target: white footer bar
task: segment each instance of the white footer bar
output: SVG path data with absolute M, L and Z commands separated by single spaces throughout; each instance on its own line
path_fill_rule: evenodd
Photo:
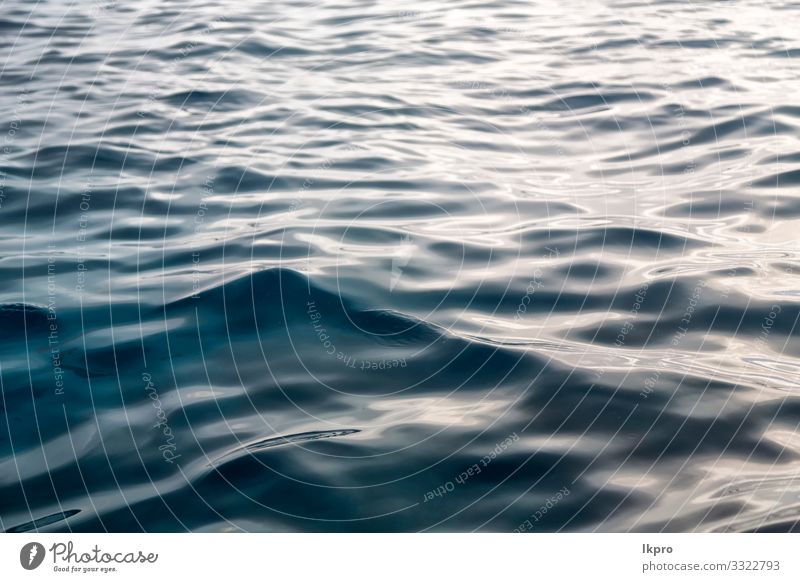
M 457 582 L 507 580 L 580 580 L 579 575 L 593 581 L 664 580 L 799 580 L 798 538 L 790 534 L 8 534 L 0 535 L 0 580 L 169 580 L 168 576 L 195 577 L 202 581 L 223 577 L 222 582 L 248 580 L 284 582 L 318 580 L 326 582 L 453 580 Z

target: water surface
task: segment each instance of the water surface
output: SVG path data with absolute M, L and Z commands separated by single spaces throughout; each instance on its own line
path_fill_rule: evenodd
M 800 517 L 798 369 L 800 169 L 798 82 L 800 7 L 790 2 L 387 2 L 232 2 L 3 0 L 0 21 L 0 178 L 0 530 L 30 531 L 788 531 Z

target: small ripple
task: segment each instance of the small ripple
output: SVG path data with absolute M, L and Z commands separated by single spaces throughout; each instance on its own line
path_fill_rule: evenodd
M 208 465 L 214 466 L 225 460 L 246 453 L 252 454 L 275 447 L 286 445 L 341 437 L 360 432 L 360 429 L 341 429 L 337 430 L 333 430 L 311 431 L 283 436 L 266 438 L 234 449 L 218 457 Z
M 66 520 L 82 511 L 78 509 L 74 509 L 53 514 L 6 529 L 4 533 L 18 533 L 32 531 L 37 531 L 41 528 Z

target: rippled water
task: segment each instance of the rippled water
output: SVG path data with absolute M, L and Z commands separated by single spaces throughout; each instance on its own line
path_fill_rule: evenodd
M 423 2 L 163 2 L 3 1 L 0 16 L 0 166 L 0 406 L 0 529 L 12 531 L 475 531 L 786 531 L 800 520 L 800 456 L 798 228 L 800 224 L 800 108 L 797 104 L 800 5 L 790 2 Z

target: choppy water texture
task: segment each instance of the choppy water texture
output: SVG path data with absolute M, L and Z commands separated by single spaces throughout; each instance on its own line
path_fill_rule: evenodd
M 11 531 L 787 531 L 800 519 L 800 400 L 798 396 L 800 275 L 800 107 L 797 103 L 800 5 L 790 2 L 391 2 L 83 2 L 10 0 L 0 10 L 2 185 L 0 192 L 0 529 Z

